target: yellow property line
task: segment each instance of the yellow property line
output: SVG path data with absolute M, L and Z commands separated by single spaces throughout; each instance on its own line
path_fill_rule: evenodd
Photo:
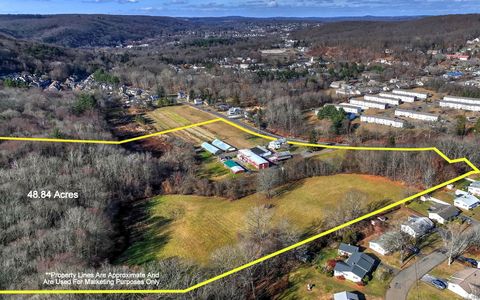
M 471 162 L 466 158 L 451 159 L 436 147 L 416 148 L 366 147 L 324 145 L 290 141 L 289 143 L 295 145 L 333 149 L 361 150 L 372 151 L 432 151 L 436 153 L 444 159 L 450 164 L 459 163 L 465 163 L 473 170 L 464 174 L 418 193 L 352 220 L 325 231 L 287 247 L 267 255 L 197 284 L 185 289 L 132 290 L 1 290 L 0 294 L 97 294 L 180 294 L 187 293 L 194 290 L 238 272 L 301 246 L 332 233 L 396 207 L 407 202 L 432 192 L 447 185 L 465 178 L 474 174 L 480 174 L 480 170 Z M 217 118 L 208 121 L 180 127 L 121 141 L 81 140 L 71 140 L 40 138 L 20 138 L 0 137 L 0 140 L 27 141 L 70 143 L 121 144 L 127 143 L 181 130 L 209 124 L 220 121 L 237 128 L 247 133 L 270 140 L 276 140 L 276 138 L 258 133 L 228 120 L 221 118 Z

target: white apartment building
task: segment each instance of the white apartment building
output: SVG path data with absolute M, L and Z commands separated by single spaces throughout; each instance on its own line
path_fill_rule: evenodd
M 390 93 L 384 92 L 378 94 L 379 96 L 393 98 L 401 100 L 403 102 L 407 103 L 411 103 L 415 102 L 415 97 L 413 96 L 402 95 Z
M 398 128 L 402 128 L 406 125 L 404 121 L 390 118 L 377 116 L 370 116 L 362 115 L 360 119 L 361 122 L 378 124 L 390 126 Z
M 437 115 L 421 112 L 414 111 L 410 110 L 400 109 L 396 109 L 395 112 L 395 116 L 404 117 L 426 121 L 437 121 L 439 120 L 439 116 Z
M 396 106 L 396 105 L 400 105 L 400 100 L 395 98 L 385 97 L 374 95 L 365 95 L 364 98 L 365 100 L 383 103 Z
M 375 108 L 384 110 L 387 108 L 387 104 L 383 103 L 376 102 L 364 100 L 354 99 L 350 99 L 349 103 L 352 105 L 361 107 L 363 109 Z
M 393 94 L 410 96 L 414 97 L 418 99 L 424 100 L 428 98 L 428 94 L 424 93 L 415 92 L 404 90 L 398 89 L 394 89 L 392 92 Z
M 440 107 L 450 108 L 455 109 L 461 110 L 476 111 L 480 111 L 480 105 L 467 103 L 461 102 L 455 102 L 442 100 L 442 101 L 439 102 Z

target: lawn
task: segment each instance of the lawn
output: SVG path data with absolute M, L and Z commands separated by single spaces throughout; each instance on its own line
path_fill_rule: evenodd
M 279 298 L 282 299 L 294 300 L 299 299 L 320 299 L 331 300 L 334 293 L 345 291 L 356 291 L 365 295 L 367 299 L 383 299 L 389 282 L 379 280 L 374 278 L 365 286 L 359 286 L 352 282 L 345 280 L 340 280 L 334 277 L 330 277 L 322 273 L 314 267 L 304 267 L 296 270 L 289 274 L 289 286 Z M 315 285 L 312 291 L 307 291 L 306 285 L 310 283 Z M 332 257 L 335 258 L 336 254 Z
M 448 290 L 440 290 L 424 282 L 420 281 L 419 280 L 418 285 L 412 287 L 408 293 L 407 300 L 427 299 L 430 300 L 446 300 L 444 299 L 453 300 L 458 300 L 463 299 L 454 293 Z
M 232 174 L 230 170 L 224 166 L 222 162 L 220 162 L 218 158 L 211 154 L 205 151 L 200 153 L 200 158 L 202 162 L 201 167 L 198 174 L 201 178 L 218 179 L 222 178 L 230 174 L 231 174 L 233 178 L 236 174 Z
M 301 181 L 275 198 L 269 200 L 265 199 L 263 195 L 255 194 L 236 201 L 231 201 L 221 198 L 180 195 L 167 195 L 154 198 L 150 200 L 150 219 L 144 229 L 145 239 L 141 241 L 143 248 L 133 245 L 126 255 L 126 260 L 137 263 L 150 260 L 155 257 L 161 258 L 177 256 L 191 260 L 201 264 L 208 264 L 212 252 L 223 246 L 236 243 L 239 235 L 244 229 L 246 213 L 253 207 L 260 205 L 273 204 L 274 208 L 274 222 L 286 220 L 300 231 L 306 232 L 313 222 L 325 216 L 329 209 L 337 205 L 347 192 L 354 189 L 366 193 L 369 201 L 386 199 L 399 200 L 403 197 L 404 185 L 380 177 L 360 175 L 343 174 L 331 176 L 309 178 Z

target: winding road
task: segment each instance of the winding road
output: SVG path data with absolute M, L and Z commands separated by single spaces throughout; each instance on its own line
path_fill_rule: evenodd
M 437 250 L 422 258 L 416 258 L 416 262 L 407 268 L 403 269 L 395 276 L 391 282 L 388 291 L 387 289 L 385 300 L 406 300 L 409 292 L 416 282 L 418 280 L 424 275 L 447 259 L 447 257 L 442 250 Z

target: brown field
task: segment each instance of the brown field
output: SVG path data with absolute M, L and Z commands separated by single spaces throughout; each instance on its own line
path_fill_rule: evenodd
M 261 144 L 265 144 L 269 141 L 249 134 L 220 121 L 219 122 L 192 128 L 185 129 L 171 134 L 198 145 L 205 141 L 209 141 L 218 138 L 238 148 L 246 148 L 255 146 Z M 215 119 L 215 116 L 188 106 L 179 105 L 161 108 L 148 113 L 147 116 L 151 119 L 156 130 L 160 131 Z

